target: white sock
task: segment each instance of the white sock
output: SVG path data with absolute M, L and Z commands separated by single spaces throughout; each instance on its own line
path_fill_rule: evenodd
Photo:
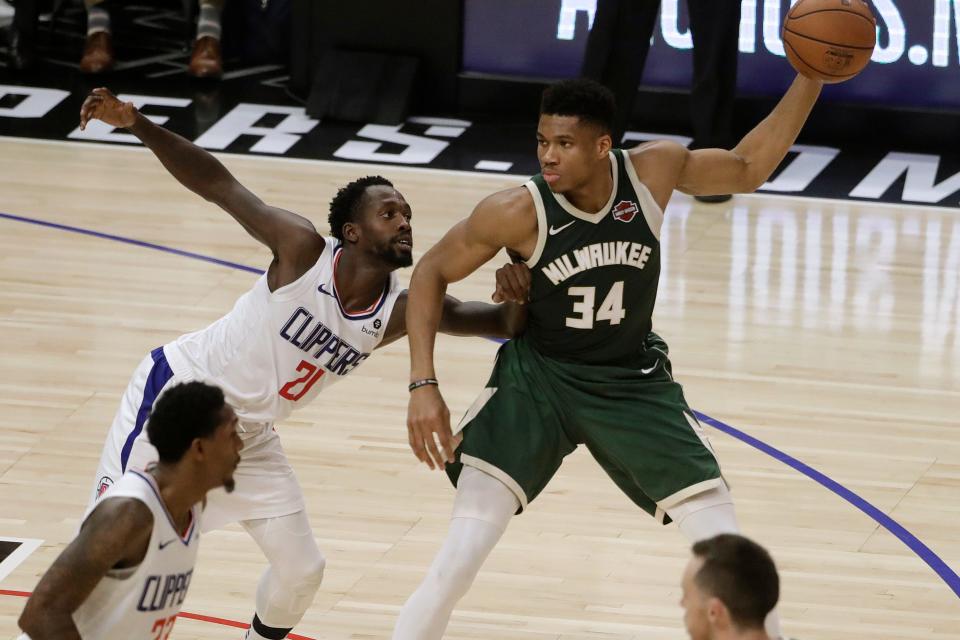
M 485 560 L 501 537 L 510 519 L 519 507 L 519 501 L 512 491 L 497 479 L 472 467 L 465 466 L 459 479 L 453 516 L 447 538 L 420 585 L 403 606 L 394 629 L 393 640 L 438 640 L 442 637 L 456 603 L 468 590 Z
M 98 4 L 90 6 L 87 10 L 87 19 L 88 25 L 87 34 L 88 36 L 101 31 L 110 32 L 110 13 L 104 8 Z
M 221 10 L 219 6 L 206 3 L 200 5 L 200 12 L 197 25 L 197 39 L 204 37 L 212 37 L 219 40 L 221 36 Z

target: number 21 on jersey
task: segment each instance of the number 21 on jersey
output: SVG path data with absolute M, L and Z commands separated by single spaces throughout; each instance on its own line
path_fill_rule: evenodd
M 279 395 L 291 401 L 296 401 L 303 397 L 310 389 L 325 373 L 324 369 L 305 360 L 302 360 L 297 367 L 296 372 L 304 374 L 299 377 L 288 382 L 280 389 Z
M 583 329 L 592 329 L 595 322 L 607 321 L 612 325 L 617 325 L 626 317 L 626 311 L 622 308 L 624 281 L 616 281 L 594 313 L 597 287 L 569 287 L 568 295 L 578 299 L 573 305 L 573 315 L 566 318 L 566 326 L 570 328 Z

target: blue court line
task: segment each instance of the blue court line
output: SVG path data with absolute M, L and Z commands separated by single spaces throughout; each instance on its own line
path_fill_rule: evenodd
M 905 528 L 882 511 L 854 492 L 817 470 L 784 452 L 733 427 L 695 410 L 694 412 L 699 420 L 763 452 L 812 479 L 844 499 L 873 519 L 901 541 L 938 574 L 956 595 L 960 598 L 960 577 L 932 550 Z
M 695 411 L 697 419 L 755 448 L 805 475 L 839 496 L 866 514 L 900 540 L 935 572 L 960 599 L 960 577 L 932 550 L 905 528 L 882 511 L 854 492 L 822 473 L 780 450 L 705 414 Z M 0 213 L 1 218 L 82 234 L 103 239 L 116 241 L 199 260 L 257 274 L 265 273 L 260 269 L 195 253 L 106 233 L 15 215 Z M 505 342 L 499 339 L 492 339 L 497 342 Z
M 190 258 L 232 268 L 257 274 L 263 274 L 264 270 L 196 253 L 125 237 L 52 222 L 39 219 L 24 217 L 0 212 L 0 218 L 37 225 L 119 242 Z

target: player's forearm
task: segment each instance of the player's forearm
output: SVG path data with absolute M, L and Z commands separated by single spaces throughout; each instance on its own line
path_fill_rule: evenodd
M 743 191 L 754 191 L 765 182 L 779 165 L 796 140 L 820 93 L 823 85 L 819 82 L 799 75 L 772 112 L 743 138 L 733 151 L 744 160 L 747 167 Z
M 444 298 L 443 314 L 439 327 L 440 332 L 450 335 L 510 338 L 520 332 L 525 324 L 526 313 L 525 306 L 513 303 L 493 304 L 478 302 L 461 302 L 450 296 Z
M 37 603 L 33 597 L 28 602 L 18 622 L 21 629 L 33 640 L 82 640 L 78 630 L 69 611 L 60 610 L 53 606 L 46 606 L 42 603 Z
M 227 192 L 229 187 L 235 180 L 226 168 L 210 153 L 175 133 L 152 122 L 141 114 L 137 113 L 135 123 L 128 129 L 135 135 L 152 151 L 172 176 L 188 189 L 209 201 L 219 203 Z
M 436 335 L 439 328 L 443 311 L 443 302 L 447 284 L 429 252 L 420 261 L 414 271 L 410 285 L 406 310 L 406 323 L 411 359 L 411 381 L 436 377 L 434 362 L 434 348 Z

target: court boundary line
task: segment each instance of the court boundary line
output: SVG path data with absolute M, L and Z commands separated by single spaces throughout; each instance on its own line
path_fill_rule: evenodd
M 732 426 L 698 411 L 694 411 L 698 419 L 720 431 L 776 459 L 818 483 L 857 508 L 893 535 L 934 571 L 951 590 L 960 599 L 960 576 L 937 554 L 898 522 L 868 501 L 828 476 L 784 452 Z M 112 234 L 55 223 L 44 220 L 0 212 L 0 219 L 6 219 L 80 234 L 170 253 L 245 271 L 262 274 L 260 269 L 207 256 Z
M 232 159 L 263 159 L 284 163 L 342 167 L 347 166 L 364 167 L 372 171 L 385 172 L 400 171 L 406 173 L 424 172 L 455 177 L 477 177 L 487 179 L 515 179 L 519 181 L 518 186 L 530 178 L 528 174 L 503 173 L 465 169 L 445 169 L 426 166 L 418 166 L 345 160 L 334 160 L 286 157 L 281 155 L 217 151 L 205 149 L 216 157 Z M 960 208 L 915 201 L 889 202 L 862 198 L 842 198 L 808 195 L 801 192 L 756 191 L 751 193 L 734 194 L 736 198 L 768 197 L 777 199 L 804 200 L 840 205 L 852 203 L 900 209 L 910 207 L 946 214 L 957 215 Z M 148 148 L 141 144 L 137 145 L 103 141 L 57 140 L 11 136 L 0 136 L 0 141 L 21 142 L 30 144 L 80 146 L 93 149 L 111 148 L 153 154 Z M 693 196 L 681 194 L 682 198 L 694 201 Z M 734 201 L 726 207 L 736 206 Z M 676 194 L 670 198 L 672 203 Z
M 229 627 L 244 629 L 248 629 L 251 625 L 247 623 L 211 616 L 180 611 L 176 617 L 179 618 L 189 619 L 216 624 Z M 16 590 L 0 589 L 0 595 L 6 596 L 25 597 L 29 598 L 32 592 Z M 285 637 L 294 640 L 315 640 L 309 637 L 291 633 Z

